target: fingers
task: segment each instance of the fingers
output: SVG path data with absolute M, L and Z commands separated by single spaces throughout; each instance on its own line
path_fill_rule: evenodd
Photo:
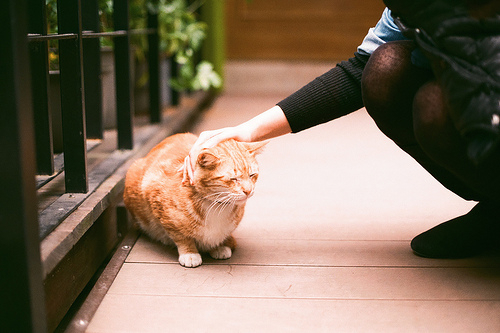
M 194 167 L 193 163 L 195 163 L 196 159 L 200 152 L 204 149 L 213 147 L 219 143 L 219 142 L 223 141 L 229 137 L 225 134 L 226 129 L 202 132 L 197 140 L 191 149 L 189 154 L 192 166 Z
M 188 155 L 184 160 L 183 173 L 183 179 L 182 183 L 187 186 L 188 182 L 192 185 L 194 185 L 194 172 L 195 166 L 198 156 L 202 150 L 213 147 L 219 143 L 225 140 L 230 138 L 234 138 L 234 134 L 231 128 L 222 128 L 222 129 L 207 131 L 202 132 L 192 147 Z
M 191 149 L 188 155 L 185 157 L 182 169 L 183 174 L 182 183 L 184 185 L 194 185 L 194 170 L 196 161 L 198 156 L 202 149 L 209 148 L 215 145 L 220 141 L 213 139 L 211 143 L 210 140 L 219 134 L 224 130 L 222 129 L 219 130 L 207 131 L 201 133 Z
M 184 159 L 184 163 L 182 168 L 181 168 L 183 172 L 182 184 L 184 185 L 188 185 L 188 182 L 192 185 L 195 183 L 192 181 L 193 177 L 193 171 L 191 167 L 190 157 L 189 155 Z
M 195 143 L 193 147 L 198 152 L 205 148 L 210 148 L 214 146 L 218 143 L 226 139 L 228 137 L 222 134 L 226 131 L 227 131 L 227 127 L 222 129 L 202 132 Z

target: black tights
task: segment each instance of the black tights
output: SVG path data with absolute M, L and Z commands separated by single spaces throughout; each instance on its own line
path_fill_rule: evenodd
M 479 201 L 500 201 L 500 150 L 480 167 L 474 166 L 466 156 L 465 144 L 452 123 L 439 85 L 435 81 L 431 71 L 416 67 L 411 62 L 411 52 L 415 47 L 412 41 L 400 41 L 383 44 L 373 53 L 364 70 L 361 83 L 364 104 L 368 112 L 382 132 L 390 138 L 401 148 L 409 154 L 441 183 L 450 190 L 465 199 Z

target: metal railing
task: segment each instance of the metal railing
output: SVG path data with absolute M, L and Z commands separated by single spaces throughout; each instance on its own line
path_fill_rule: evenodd
M 101 70 L 99 37 L 113 37 L 115 65 L 118 149 L 133 149 L 133 89 L 130 62 L 131 51 L 130 36 L 134 34 L 147 34 L 148 51 L 150 106 L 150 121 L 154 123 L 161 120 L 158 19 L 155 14 L 148 14 L 146 30 L 129 30 L 129 2 L 125 0 L 114 0 L 114 32 L 100 32 L 99 24 L 98 0 L 58 0 L 58 34 L 47 34 L 45 0 L 8 0 L 3 2 L 0 12 L 1 49 L 0 56 L 0 186 L 0 240 L 2 255 L 1 268 L 0 320 L 6 332 L 46 332 L 45 307 L 39 244 L 41 236 L 39 232 L 35 174 L 52 176 L 64 171 L 66 193 L 89 193 L 89 174 L 87 168 L 87 138 L 103 139 Z M 48 55 L 48 42 L 52 40 L 57 40 L 59 45 L 59 57 L 63 143 L 63 163 L 55 163 L 50 115 Z
M 88 183 L 86 159 L 86 138 L 102 139 L 103 135 L 101 84 L 100 46 L 99 37 L 112 37 L 114 42 L 118 144 L 118 149 L 131 149 L 133 145 L 132 116 L 133 97 L 130 62 L 130 37 L 131 33 L 148 35 L 150 91 L 150 113 L 152 122 L 160 122 L 159 81 L 158 19 L 156 14 L 148 14 L 148 29 L 130 31 L 129 26 L 129 1 L 114 1 L 113 10 L 114 32 L 100 32 L 100 24 L 97 0 L 76 1 L 58 1 L 58 34 L 47 35 L 44 0 L 28 0 L 30 54 L 32 73 L 32 88 L 34 99 L 35 131 L 37 146 L 37 166 L 38 174 L 54 175 L 54 164 L 48 95 L 48 40 L 59 40 L 59 61 L 61 88 L 61 102 L 66 193 L 84 193 L 88 191 Z

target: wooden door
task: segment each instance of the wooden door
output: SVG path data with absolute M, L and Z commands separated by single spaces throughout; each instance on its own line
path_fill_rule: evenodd
M 226 0 L 226 36 L 227 58 L 232 59 L 339 60 L 351 57 L 367 32 L 369 28 L 374 26 L 379 19 L 384 8 L 383 2 L 379 0 L 253 0 Z

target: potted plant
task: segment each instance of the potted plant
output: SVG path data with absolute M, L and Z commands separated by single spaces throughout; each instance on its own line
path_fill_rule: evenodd
M 206 36 L 207 25 L 199 21 L 197 13 L 204 1 L 168 0 L 131 0 L 130 5 L 130 29 L 144 29 L 147 25 L 147 11 L 158 14 L 159 24 L 160 46 L 163 70 L 168 70 L 169 59 L 178 66 L 177 76 L 171 78 L 170 82 L 165 82 L 164 86 L 168 85 L 179 92 L 188 91 L 207 90 L 221 86 L 221 78 L 213 69 L 212 64 L 206 61 L 198 61 L 199 51 Z M 103 85 L 103 102 L 104 124 L 105 128 L 113 127 L 115 123 L 115 113 L 116 105 L 114 97 L 114 60 L 112 52 L 112 39 L 104 37 L 101 39 L 101 65 Z M 148 80 L 145 62 L 145 54 L 147 50 L 146 36 L 133 34 L 130 39 L 133 49 L 135 72 L 135 90 L 137 103 L 148 99 L 139 95 L 148 92 L 145 86 Z M 49 45 L 49 62 L 51 82 L 54 86 L 51 102 L 55 147 L 60 141 L 60 103 L 58 81 L 58 55 L 57 42 L 53 41 Z M 113 31 L 113 0 L 99 0 L 99 13 L 101 25 L 101 31 Z M 57 0 L 46 0 L 48 33 L 57 33 Z M 146 106 L 136 105 L 135 109 L 140 111 L 147 107 L 147 102 L 143 102 Z
M 174 88 L 180 91 L 207 90 L 214 88 L 218 88 L 221 84 L 221 78 L 213 69 L 212 64 L 207 61 L 203 61 L 197 62 L 197 56 L 206 37 L 206 33 L 207 27 L 206 23 L 199 21 L 197 17 L 197 12 L 204 2 L 199 0 L 193 1 L 189 5 L 186 0 L 159 0 L 156 5 L 152 5 L 151 0 L 148 4 L 148 10 L 158 13 L 159 20 L 160 48 L 166 56 L 174 57 L 176 62 L 180 66 L 179 75 L 172 79 L 171 83 Z
M 198 20 L 198 12 L 204 1 L 197 0 L 189 2 L 185 0 L 131 0 L 130 5 L 130 29 L 145 29 L 147 25 L 147 12 L 158 15 L 161 61 L 161 70 L 166 73 L 162 78 L 172 77 L 169 82 L 163 82 L 162 99 L 164 105 L 168 104 L 167 87 L 171 87 L 178 92 L 202 90 L 207 90 L 220 87 L 222 83 L 220 75 L 215 72 L 211 63 L 204 61 L 198 62 L 199 51 L 206 36 L 207 24 Z M 148 91 L 147 87 L 148 79 L 146 59 L 147 45 L 147 35 L 135 34 L 130 37 L 134 52 L 135 95 L 134 100 L 136 113 L 148 110 Z M 101 31 L 111 31 L 113 26 L 113 0 L 100 0 L 99 5 L 101 25 Z M 105 50 L 112 45 L 112 41 L 108 39 L 101 39 Z M 112 68 L 107 62 L 103 64 L 103 68 Z M 111 58 L 103 53 L 102 58 Z M 179 68 L 172 69 L 171 66 L 175 66 Z M 109 103 L 114 106 L 114 101 Z
M 158 15 L 158 25 L 160 42 L 161 62 L 162 71 L 170 73 L 161 77 L 171 77 L 170 82 L 163 82 L 163 87 L 170 87 L 178 92 L 188 92 L 200 90 L 208 90 L 221 87 L 222 81 L 220 75 L 215 72 L 212 64 L 207 61 L 199 61 L 200 50 L 206 37 L 207 24 L 198 19 L 198 11 L 205 1 L 167 0 L 134 0 L 131 4 L 131 27 L 140 29 L 146 27 L 146 13 L 142 11 L 145 9 L 150 13 Z M 148 82 L 148 78 L 145 64 L 146 36 L 135 36 L 133 42 L 136 47 L 136 110 L 147 109 L 147 94 L 143 92 L 142 97 L 143 102 L 140 106 L 141 96 L 140 92 Z M 169 89 L 162 89 L 163 94 Z

